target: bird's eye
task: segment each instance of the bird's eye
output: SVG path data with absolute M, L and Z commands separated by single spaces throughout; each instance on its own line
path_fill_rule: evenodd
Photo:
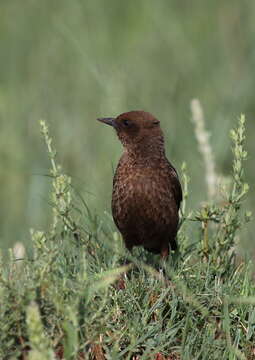
M 153 123 L 153 125 L 159 125 L 159 121 L 158 120 L 154 120 Z
M 131 123 L 130 120 L 126 119 L 125 120 L 124 118 L 123 123 L 125 127 L 129 127 Z

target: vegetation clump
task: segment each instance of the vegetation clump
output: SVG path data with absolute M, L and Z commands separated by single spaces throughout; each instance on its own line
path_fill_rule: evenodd
M 159 259 L 142 249 L 136 249 L 132 256 L 127 253 L 118 234 L 115 229 L 110 216 L 100 219 L 92 213 L 84 200 L 72 185 L 72 179 L 66 175 L 58 164 L 46 122 L 41 121 L 41 131 L 47 147 L 51 163 L 52 192 L 51 196 L 52 222 L 48 231 L 31 230 L 33 252 L 31 256 L 23 252 L 20 258 L 15 251 L 11 251 L 8 263 L 0 265 L 0 290 L 1 298 L 0 325 L 0 359 L 36 359 L 40 360 L 61 359 L 71 360 L 78 359 L 207 359 L 255 359 L 255 336 L 254 332 L 255 316 L 255 287 L 253 282 L 251 261 L 237 260 L 237 241 L 241 242 L 240 228 L 251 218 L 251 214 L 243 209 L 242 203 L 249 189 L 244 178 L 244 164 L 247 154 L 244 148 L 245 132 L 245 117 L 241 115 L 237 129 L 231 131 L 233 147 L 233 167 L 231 183 L 221 189 L 221 196 L 214 200 L 210 199 L 196 211 L 187 213 L 188 179 L 185 165 L 182 174 L 184 197 L 181 213 L 182 217 L 178 238 L 181 250 L 177 261 L 170 260 L 164 265 L 164 277 L 159 271 Z M 125 289 L 119 290 L 115 285 L 120 276 L 125 273 Z M 134 265 L 122 265 L 125 257 L 129 258 Z

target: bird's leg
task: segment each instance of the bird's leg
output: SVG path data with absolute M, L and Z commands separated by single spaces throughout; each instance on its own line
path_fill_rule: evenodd
M 119 278 L 116 286 L 118 290 L 124 290 L 126 287 L 127 273 L 125 272 L 121 274 Z M 122 265 L 126 266 L 130 264 L 131 262 L 126 256 L 122 262 Z M 132 251 L 133 246 L 131 245 L 126 245 L 127 250 L 131 253 Z
M 160 256 L 161 254 L 161 259 L 165 261 L 165 259 L 166 261 L 169 255 L 169 247 L 168 245 L 161 248 Z
M 167 244 L 168 245 L 163 245 L 160 252 L 161 259 L 160 264 L 159 272 L 162 279 L 162 281 L 165 277 L 165 270 L 166 262 L 168 258 L 169 254 L 169 245 Z

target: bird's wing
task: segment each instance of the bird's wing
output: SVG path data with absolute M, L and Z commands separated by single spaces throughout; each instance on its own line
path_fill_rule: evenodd
M 175 199 L 178 206 L 178 210 L 180 206 L 180 204 L 183 198 L 182 194 L 182 190 L 178 176 L 174 176 L 173 178 L 172 185 L 173 190 Z
M 176 170 L 172 165 L 169 161 L 169 168 L 171 176 L 171 186 L 178 209 L 179 209 L 181 201 L 183 200 L 182 189 L 179 179 L 178 174 Z

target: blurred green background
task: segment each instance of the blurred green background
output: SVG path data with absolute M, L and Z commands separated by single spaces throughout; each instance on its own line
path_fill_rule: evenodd
M 101 214 L 110 208 L 112 173 L 121 152 L 121 147 L 112 129 L 99 124 L 95 119 L 101 116 L 114 116 L 122 112 L 135 109 L 143 109 L 151 112 L 161 120 L 166 136 L 167 154 L 179 171 L 183 161 L 187 161 L 189 173 L 191 177 L 189 207 L 195 209 L 206 196 L 203 161 L 198 151 L 190 116 L 190 100 L 195 97 L 199 98 L 203 106 L 217 165 L 217 172 L 227 176 L 231 170 L 231 154 L 229 131 L 235 125 L 241 112 L 245 113 L 247 118 L 247 143 L 249 158 L 246 164 L 246 173 L 251 189 L 247 203 L 248 208 L 255 210 L 254 195 L 253 134 L 255 130 L 254 114 L 255 110 L 254 92 L 255 82 L 255 2 L 251 1 L 155 0 L 124 1 L 114 0 L 24 0 L 0 0 L 0 127 L 0 157 L 1 161 L 0 190 L 0 235 L 2 247 L 8 247 L 17 241 L 29 241 L 29 227 L 41 229 L 47 225 L 51 209 L 48 200 L 50 180 L 43 175 L 48 174 L 49 162 L 40 134 L 39 119 L 47 119 L 58 153 L 58 159 L 92 209 Z M 252 244 L 252 224 L 246 237 Z

